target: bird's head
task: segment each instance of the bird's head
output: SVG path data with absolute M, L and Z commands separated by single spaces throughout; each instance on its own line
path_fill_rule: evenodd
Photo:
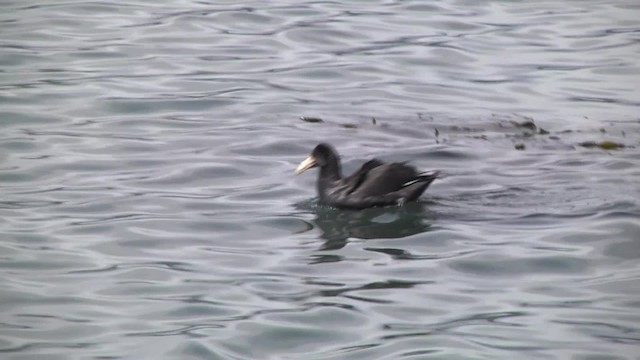
M 310 156 L 300 163 L 294 172 L 298 175 L 309 169 L 316 167 L 323 167 L 330 163 L 336 163 L 338 159 L 338 155 L 331 145 L 324 143 L 320 143 L 315 147 Z

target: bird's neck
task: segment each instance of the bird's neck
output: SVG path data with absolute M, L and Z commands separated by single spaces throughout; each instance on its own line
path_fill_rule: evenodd
M 326 165 L 321 167 L 319 173 L 319 177 L 317 183 L 317 187 L 318 195 L 323 202 L 328 194 L 327 193 L 328 189 L 332 188 L 334 184 L 342 178 L 341 169 L 340 163 L 335 159 L 331 159 L 334 161 L 329 161 Z
M 319 176 L 321 181 L 336 181 L 342 179 L 341 167 L 338 159 L 331 158 L 325 165 L 320 168 L 320 172 Z

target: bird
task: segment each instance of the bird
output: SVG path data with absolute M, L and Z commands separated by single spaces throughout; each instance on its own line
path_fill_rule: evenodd
M 418 198 L 439 175 L 439 170 L 428 173 L 420 171 L 404 162 L 385 163 L 375 158 L 366 162 L 350 176 L 343 177 L 339 155 L 331 144 L 321 143 L 314 148 L 309 157 L 303 160 L 295 170 L 296 176 L 312 168 L 318 167 L 319 171 L 317 183 L 317 190 L 319 198 L 322 204 L 338 208 L 359 210 L 372 207 L 395 206 L 401 206 Z

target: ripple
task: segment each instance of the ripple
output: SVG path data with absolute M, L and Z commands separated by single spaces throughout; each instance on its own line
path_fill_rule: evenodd
M 638 346 L 638 260 L 640 148 L 637 89 L 637 6 L 620 1 L 555 3 L 535 1 L 512 3 L 460 2 L 363 2 L 357 6 L 339 1 L 306 1 L 298 3 L 169 2 L 122 4 L 111 1 L 38 3 L 27 0 L 7 5 L 0 20 L 4 24 L 0 113 L 0 244 L 2 336 L 0 351 L 6 358 L 185 358 L 253 359 L 266 358 L 343 359 L 452 358 L 635 359 Z M 341 152 L 345 174 L 374 156 L 386 161 L 408 161 L 424 171 L 439 169 L 443 174 L 418 202 L 399 207 L 346 212 L 317 203 L 314 172 L 293 176 L 294 167 L 321 141 L 332 142 Z M 607 141 L 626 145 L 620 149 L 584 148 L 578 144 Z M 300 122 L 300 116 L 321 118 L 323 122 Z

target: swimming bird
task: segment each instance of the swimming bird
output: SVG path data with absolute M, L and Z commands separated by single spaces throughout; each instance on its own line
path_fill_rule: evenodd
M 373 159 L 366 162 L 355 172 L 351 175 L 346 177 L 342 176 L 340 159 L 337 153 L 331 145 L 324 143 L 319 143 L 314 149 L 309 157 L 300 163 L 294 172 L 298 175 L 311 168 L 319 167 L 319 173 L 317 183 L 317 190 L 321 203 L 338 208 L 361 209 L 372 207 L 395 205 L 400 206 L 407 202 L 416 200 L 438 176 L 439 172 L 421 173 L 414 167 L 403 162 L 385 163 L 377 159 Z

